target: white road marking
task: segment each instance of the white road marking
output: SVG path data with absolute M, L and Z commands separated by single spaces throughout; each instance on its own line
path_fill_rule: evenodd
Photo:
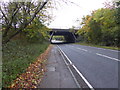
M 96 53 L 97 55 L 108 58 L 113 60 L 120 61 L 119 59 L 113 58 L 109 56 L 104 55 L 99 53 Z
M 109 51 L 119 52 L 120 52 L 120 51 L 116 50 L 111 50 Z
M 120 52 L 120 51 L 116 50 L 107 49 L 99 48 L 95 47 L 96 49 L 107 50 L 115 52 Z
M 89 47 L 97 49 L 106 50 L 116 52 L 120 52 L 120 51 L 116 50 L 108 49 L 100 48 L 91 46 L 87 46 L 85 47 Z M 76 46 L 71 46 L 74 47 Z M 83 44 L 83 46 L 84 46 L 84 45 Z
M 91 90 L 94 90 L 92 86 L 91 85 L 82 74 L 77 68 L 74 64 L 73 66 L 74 68 L 82 78 L 89 87 Z
M 76 48 L 87 52 L 88 50 L 80 48 Z
M 69 65 L 66 61 L 60 49 L 59 51 L 67 67 L 72 75 L 73 79 L 74 79 L 76 84 L 77 84 L 78 88 L 82 88 L 81 87 L 78 82 L 73 73 L 69 66 Z
M 83 49 L 82 50 L 87 52 L 89 50 Z
M 98 49 L 104 50 L 108 51 L 106 50 L 116 52 L 120 52 L 120 51 L 117 50 L 107 49 L 102 48 L 92 47 Z M 90 45 L 90 47 L 91 47 L 91 46 Z
M 77 68 L 74 64 L 73 66 L 73 64 L 66 54 L 65 54 L 61 48 L 57 45 L 61 51 L 67 59 L 69 62 L 77 72 L 82 78 L 91 90 L 95 90 L 94 89 L 92 86 L 82 74 Z
M 97 55 L 108 58 L 113 60 L 120 61 L 119 59 L 110 57 L 110 56 L 105 55 L 98 53 L 96 53 Z M 115 50 L 111 50 L 102 48 L 92 47 L 93 48 L 104 50 L 107 50 L 116 52 L 120 52 L 120 51 Z M 82 50 L 87 52 L 88 50 L 80 48 L 77 48 L 78 49 Z M 75 47 L 76 49 L 76 47 L 75 46 L 71 46 L 71 47 Z M 90 50 L 89 53 L 91 53 Z M 89 47 L 91 47 L 90 45 Z

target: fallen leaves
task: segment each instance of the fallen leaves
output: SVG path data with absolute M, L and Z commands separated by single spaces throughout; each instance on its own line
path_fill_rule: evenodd
M 47 59 L 49 51 L 50 51 L 51 47 L 50 45 L 47 50 L 37 58 L 37 61 L 31 64 L 30 65 L 26 70 L 26 72 L 19 76 L 9 88 L 37 88 L 37 86 L 41 81 L 43 77 L 45 71 L 46 71 L 45 67 L 45 63 Z

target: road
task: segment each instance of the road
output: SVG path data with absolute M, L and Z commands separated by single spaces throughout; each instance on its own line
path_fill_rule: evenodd
M 53 47 L 52 48 L 52 49 L 49 54 L 47 63 L 46 67 L 46 71 L 44 77 L 44 78 L 40 84 L 38 84 L 38 88 L 55 88 L 55 89 L 56 90 L 56 88 L 79 88 L 78 87 L 76 83 L 69 70 L 68 71 L 68 67 L 65 63 L 63 58 L 60 53 L 58 48 L 55 46 Z
M 62 44 L 57 46 L 61 47 L 60 48 L 66 55 L 77 68 L 87 80 L 91 85 L 92 86 L 95 88 L 118 88 L 118 80 L 119 73 L 118 75 L 118 70 L 120 71 L 118 68 L 119 65 L 118 64 L 120 60 L 118 58 L 118 53 L 120 53 L 120 51 L 107 49 L 100 48 L 87 46 L 72 44 Z

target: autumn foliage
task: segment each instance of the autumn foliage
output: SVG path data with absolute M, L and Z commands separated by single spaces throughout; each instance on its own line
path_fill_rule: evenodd
M 120 47 L 120 41 L 119 37 L 120 39 L 119 33 L 120 35 L 120 25 L 119 20 L 120 22 L 119 18 L 120 19 L 118 12 L 120 8 L 102 8 L 97 10 L 96 10 L 91 13 L 91 15 L 88 15 L 84 17 L 83 18 L 81 24 L 83 26 L 79 29 L 77 33 L 78 33 L 80 37 L 79 36 L 79 41 L 86 42 L 88 43 L 101 45 L 106 46 L 111 46 Z
M 9 88 L 37 88 L 37 86 L 41 81 L 43 77 L 45 70 L 46 72 L 45 66 L 49 51 L 50 51 L 51 47 L 50 45 L 47 50 L 37 58 L 37 61 L 32 64 L 30 64 L 30 65 L 26 70 L 26 72 L 19 76 Z

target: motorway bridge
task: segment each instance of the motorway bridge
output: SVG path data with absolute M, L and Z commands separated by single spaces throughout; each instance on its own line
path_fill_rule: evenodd
M 78 36 L 74 33 L 78 31 L 77 30 L 65 29 L 51 29 L 51 31 L 49 33 L 51 37 L 50 38 L 50 43 L 53 38 L 53 36 L 64 36 L 66 43 L 72 43 L 76 42 L 76 37 Z

